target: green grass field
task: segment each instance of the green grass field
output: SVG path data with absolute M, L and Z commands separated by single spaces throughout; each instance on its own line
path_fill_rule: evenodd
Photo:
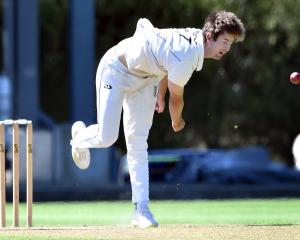
M 223 234 L 221 239 L 226 239 L 226 236 L 231 237 L 227 239 L 255 239 L 257 238 L 241 238 L 241 232 L 250 231 L 249 235 L 261 231 L 262 234 L 275 233 L 279 236 L 277 231 L 281 232 L 285 235 L 278 239 L 300 239 L 300 199 L 277 199 L 275 200 L 234 200 L 218 201 L 214 200 L 204 201 L 152 201 L 150 206 L 160 225 L 159 229 L 144 230 L 132 229 L 129 224 L 132 213 L 132 207 L 131 203 L 127 201 L 109 202 L 64 202 L 42 203 L 34 203 L 33 212 L 33 222 L 34 226 L 31 230 L 25 229 L 25 204 L 21 204 L 20 209 L 20 223 L 23 227 L 18 230 L 14 230 L 10 227 L 12 223 L 12 207 L 9 203 L 6 210 L 8 228 L 0 230 L 0 239 L 31 239 L 35 240 L 46 239 L 110 239 L 114 240 L 121 239 L 200 239 L 201 234 L 206 232 Z M 259 239 L 277 239 L 275 236 L 271 238 L 261 236 Z M 211 235 L 208 239 L 219 239 Z M 232 234 L 238 230 L 236 238 Z M 123 232 L 130 234 L 125 236 Z M 160 232 L 163 236 L 157 236 Z M 149 233 L 144 236 L 144 232 Z

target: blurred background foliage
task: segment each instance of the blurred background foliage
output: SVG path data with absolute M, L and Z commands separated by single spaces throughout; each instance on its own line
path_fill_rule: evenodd
M 289 81 L 289 76 L 292 71 L 300 71 L 300 17 L 300 0 L 174 0 L 170 1 L 154 0 L 95 0 L 96 48 L 95 71 L 99 61 L 105 52 L 124 38 L 131 36 L 135 30 L 137 20 L 142 17 L 147 17 L 157 28 L 194 27 L 201 28 L 206 16 L 214 11 L 223 9 L 235 12 L 243 21 L 247 31 L 245 41 L 234 45 L 231 52 L 220 61 L 205 60 L 202 71 L 195 73 L 185 89 L 185 102 L 184 117 L 186 121 L 186 129 L 180 133 L 174 134 L 171 128 L 171 123 L 167 108 L 163 114 L 155 114 L 153 126 L 150 133 L 149 142 L 149 148 L 198 147 L 214 148 L 219 147 L 228 148 L 262 144 L 267 147 L 271 152 L 273 159 L 292 165 L 291 145 L 294 138 L 300 131 L 300 115 L 299 106 L 300 86 L 294 86 Z M 59 122 L 68 121 L 69 91 L 69 56 L 68 45 L 70 41 L 69 36 L 69 0 L 40 0 L 40 68 L 42 109 Z M 120 149 L 125 150 L 122 129 L 117 145 Z

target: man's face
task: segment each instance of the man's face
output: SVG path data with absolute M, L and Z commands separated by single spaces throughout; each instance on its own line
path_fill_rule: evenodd
M 225 32 L 221 34 L 220 34 L 216 40 L 214 40 L 211 38 L 209 38 L 207 42 L 209 45 L 211 58 L 215 59 L 216 60 L 220 60 L 231 48 L 232 43 L 235 41 L 235 36 L 226 32 Z

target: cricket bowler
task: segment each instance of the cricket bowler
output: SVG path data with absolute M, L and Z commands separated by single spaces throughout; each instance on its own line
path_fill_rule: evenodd
M 201 71 L 205 58 L 219 60 L 230 51 L 232 44 L 244 39 L 245 31 L 243 23 L 234 13 L 222 10 L 208 16 L 202 29 L 192 28 L 173 28 L 161 29 L 154 27 L 150 21 L 144 18 L 138 20 L 135 33 L 130 37 L 120 42 L 115 46 L 108 50 L 102 58 L 97 68 L 96 79 L 97 123 L 86 127 L 84 123 L 80 121 L 75 122 L 72 127 L 72 156 L 75 163 L 80 169 L 88 168 L 90 161 L 89 148 L 105 148 L 110 146 L 118 139 L 121 114 L 123 108 L 123 122 L 127 151 L 127 156 L 132 192 L 132 199 L 134 210 L 132 225 L 142 228 L 157 227 L 158 225 L 148 206 L 149 202 L 149 188 L 148 149 L 147 141 L 155 110 L 159 113 L 163 112 L 165 107 L 165 93 L 169 90 L 169 109 L 172 127 L 175 132 L 181 131 L 186 125 L 182 115 L 184 104 L 184 88 L 194 71 Z

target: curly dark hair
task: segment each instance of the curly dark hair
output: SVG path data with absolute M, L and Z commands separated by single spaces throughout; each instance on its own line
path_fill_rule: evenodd
M 245 36 L 245 30 L 244 25 L 242 22 L 234 13 L 225 11 L 226 10 L 223 10 L 216 12 L 209 15 L 205 20 L 204 27 L 203 25 L 202 32 L 205 40 L 206 39 L 205 37 L 207 33 L 212 33 L 212 37 L 215 41 L 217 39 L 219 35 L 225 32 L 235 35 L 236 39 L 236 41 L 243 41 Z

